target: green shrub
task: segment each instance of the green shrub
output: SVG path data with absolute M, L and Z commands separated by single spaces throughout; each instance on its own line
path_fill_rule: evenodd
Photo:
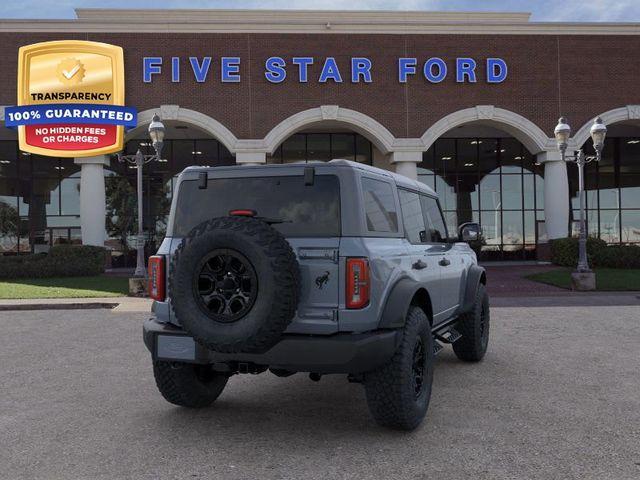
M 634 245 L 610 245 L 601 251 L 596 253 L 594 257 L 594 265 L 601 267 L 635 269 L 640 268 L 640 246 Z
M 607 245 L 605 241 L 592 237 L 588 237 L 587 242 L 587 255 L 590 267 L 623 268 L 640 268 L 640 246 L 630 245 Z M 576 267 L 578 260 L 578 238 L 565 238 L 551 241 L 551 261 L 557 265 L 571 267 Z
M 0 278 L 35 278 L 58 277 L 87 276 L 95 276 L 104 272 L 106 249 L 102 247 L 69 245 L 58 245 L 51 248 L 48 254 L 38 254 L 4 257 L 0 256 Z

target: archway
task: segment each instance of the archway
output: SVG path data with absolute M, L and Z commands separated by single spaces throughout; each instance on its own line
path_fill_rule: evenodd
M 427 150 L 439 138 L 448 131 L 462 125 L 475 124 L 497 127 L 517 139 L 526 147 L 528 151 L 534 154 L 554 148 L 553 140 L 546 135 L 543 130 L 526 118 L 514 112 L 489 105 L 481 105 L 457 111 L 442 118 L 426 130 L 421 139 Z
M 365 137 L 384 155 L 388 154 L 392 149 L 395 138 L 387 128 L 374 119 L 362 113 L 350 109 L 342 108 L 336 105 L 326 105 L 300 112 L 287 118 L 274 127 L 263 139 L 268 153 L 272 154 L 285 139 L 302 130 L 311 128 L 319 125 L 338 126 L 345 127 Z
M 162 105 L 158 108 L 145 110 L 138 113 L 138 126 L 126 133 L 125 141 L 134 138 L 139 138 L 146 129 L 150 123 L 154 114 L 159 114 L 163 123 L 172 122 L 184 125 L 190 125 L 202 131 L 221 142 L 230 152 L 235 153 L 237 140 L 236 136 L 220 122 L 209 116 L 200 112 L 175 105 Z
M 548 147 L 549 140 L 539 128 L 532 123 L 502 109 L 484 109 L 477 107 L 452 114 L 439 121 L 426 131 L 421 140 L 429 147 L 418 167 L 419 180 L 435 189 L 439 195 L 449 229 L 455 232 L 459 224 L 469 221 L 480 222 L 484 232 L 480 256 L 482 260 L 532 259 L 536 256 L 537 245 L 543 238 L 545 233 L 541 223 L 544 219 L 544 171 L 537 161 L 537 154 Z M 522 125 L 524 130 L 517 130 L 516 125 Z
M 267 163 L 285 163 L 299 161 L 326 161 L 336 158 L 346 159 L 377 166 L 381 168 L 391 169 L 387 157 L 393 146 L 395 138 L 383 125 L 365 114 L 336 106 L 328 105 L 302 111 L 289 117 L 278 124 L 262 139 L 267 153 Z
M 601 161 L 588 164 L 585 169 L 586 219 L 588 233 L 601 239 L 610 244 L 640 244 L 640 106 L 632 105 L 604 112 L 600 115 L 608 130 Z M 574 234 L 578 232 L 579 206 L 577 169 L 574 165 L 569 165 L 568 170 L 570 201 L 570 215 L 571 229 Z M 593 150 L 589 132 L 593 119 L 581 127 L 573 138 L 576 148 L 582 148 L 588 156 Z
M 125 138 L 124 154 L 134 154 L 139 148 L 145 155 L 154 153 L 146 129 L 155 113 L 160 115 L 166 129 L 165 138 L 160 160 L 150 162 L 143 166 L 143 193 L 144 229 L 148 237 L 147 247 L 150 253 L 154 251 L 164 237 L 170 208 L 178 176 L 185 168 L 195 165 L 218 166 L 235 164 L 235 158 L 231 150 L 235 148 L 237 140 L 228 129 L 212 118 L 198 112 L 176 106 L 162 106 L 157 109 L 151 109 L 139 113 L 138 126 L 128 132 Z M 118 162 L 116 156 L 111 156 L 109 167 L 105 167 L 105 195 L 107 215 L 106 225 L 107 237 L 105 244 L 112 252 L 113 267 L 127 267 L 135 265 L 136 206 L 135 201 L 137 167 L 130 164 Z

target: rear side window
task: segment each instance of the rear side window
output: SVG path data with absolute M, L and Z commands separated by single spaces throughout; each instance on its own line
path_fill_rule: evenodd
M 424 195 L 420 195 L 421 202 L 427 228 L 427 242 L 439 243 L 447 240 L 447 232 L 442 213 L 436 199 Z
M 367 229 L 371 232 L 393 233 L 398 232 L 398 221 L 394 196 L 392 186 L 386 182 L 368 178 L 362 178 L 363 196 Z
M 414 244 L 423 243 L 426 241 L 426 234 L 425 221 L 422 210 L 420 196 L 416 193 L 400 189 L 399 193 L 404 230 L 409 241 Z
M 198 189 L 198 181 L 185 181 L 180 184 L 172 235 L 180 237 L 187 235 L 191 229 L 203 222 L 216 217 L 229 216 L 229 211 L 245 209 L 254 210 L 258 216 L 274 220 L 273 227 L 287 237 L 331 237 L 340 235 L 340 190 L 338 178 L 334 175 L 316 175 L 313 185 L 306 185 L 302 176 L 215 179 L 209 179 L 207 189 Z

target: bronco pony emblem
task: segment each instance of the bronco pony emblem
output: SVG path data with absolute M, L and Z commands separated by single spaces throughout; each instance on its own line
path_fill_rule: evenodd
M 325 271 L 324 275 L 319 276 L 315 279 L 315 283 L 318 288 L 321 289 L 328 283 L 330 273 L 329 271 Z

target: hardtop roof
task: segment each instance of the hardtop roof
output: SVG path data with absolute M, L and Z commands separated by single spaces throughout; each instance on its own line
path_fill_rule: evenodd
M 341 159 L 334 159 L 328 162 L 319 161 L 305 162 L 299 162 L 284 164 L 240 165 L 218 166 L 214 167 L 204 166 L 189 166 L 183 172 L 198 172 L 207 171 L 213 178 L 216 172 L 230 171 L 247 172 L 254 170 L 267 169 L 272 173 L 276 170 L 282 170 L 283 175 L 287 171 L 300 171 L 300 175 L 305 167 L 312 166 L 320 171 L 328 172 L 337 168 L 347 168 L 354 169 L 386 177 L 394 181 L 397 186 L 420 191 L 436 197 L 436 192 L 425 184 L 396 173 L 376 167 L 349 160 Z

